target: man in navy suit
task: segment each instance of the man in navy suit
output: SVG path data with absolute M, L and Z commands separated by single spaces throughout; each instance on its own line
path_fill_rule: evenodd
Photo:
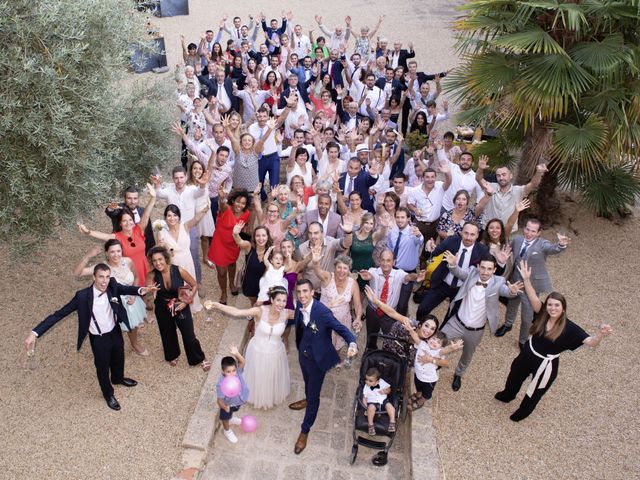
M 350 194 L 355 191 L 359 193 L 362 200 L 362 208 L 372 213 L 375 213 L 375 206 L 368 189 L 377 183 L 378 177 L 377 168 L 370 168 L 368 173 L 363 170 L 361 162 L 356 157 L 349 160 L 347 167 L 347 172 L 342 173 L 339 179 L 339 187 L 345 198 L 347 200 Z
M 344 87 L 344 81 L 342 73 L 344 69 L 344 64 L 341 62 L 344 60 L 344 56 L 341 57 L 339 52 L 336 48 L 329 51 L 329 58 L 322 63 L 322 73 L 321 78 L 326 72 L 330 75 L 332 83 L 331 85 L 334 90 L 337 86 Z
M 216 108 L 220 111 L 221 114 L 231 113 L 232 110 L 237 112 L 239 111 L 238 98 L 233 93 L 233 81 L 229 78 L 225 78 L 225 73 L 224 69 L 220 68 L 215 73 L 215 80 L 205 79 L 205 84 L 207 88 L 207 96 L 212 96 L 216 98 L 217 102 Z
M 478 266 L 483 256 L 489 254 L 489 248 L 477 242 L 480 231 L 479 225 L 473 222 L 468 222 L 464 225 L 461 236 L 450 236 L 436 247 L 434 241 L 430 239 L 424 247 L 431 252 L 433 258 L 447 251 L 458 257 L 458 265 L 461 272 L 468 272 L 470 267 Z M 435 270 L 431 276 L 429 289 L 419 305 L 416 316 L 420 318 L 428 314 L 446 298 L 452 301 L 455 297 L 462 282 L 450 272 L 447 266 L 447 262 L 443 261 Z
M 108 265 L 101 263 L 94 267 L 94 281 L 93 285 L 77 292 L 72 300 L 60 309 L 47 317 L 32 330 L 25 340 L 25 347 L 29 353 L 35 348 L 36 340 L 56 324 L 70 314 L 77 310 L 79 323 L 78 328 L 77 348 L 79 351 L 88 333 L 93 354 L 96 371 L 101 390 L 109 408 L 120 411 L 120 406 L 114 395 L 113 384 L 121 384 L 128 387 L 136 387 L 137 381 L 124 377 L 124 344 L 119 323 L 123 323 L 129 328 L 128 316 L 121 295 L 145 295 L 149 292 L 157 291 L 159 287 L 145 287 L 125 286 L 118 283 L 110 275 L 111 271 Z
M 300 279 L 296 285 L 296 291 L 298 300 L 294 317 L 296 336 L 296 343 L 299 354 L 299 360 L 305 384 L 305 399 L 292 403 L 289 407 L 294 410 L 306 409 L 300 435 L 295 444 L 294 451 L 297 455 L 302 452 L 306 446 L 308 434 L 317 416 L 320 400 L 320 394 L 325 374 L 339 362 L 339 357 L 332 343 L 332 330 L 344 339 L 349 346 L 347 355 L 352 358 L 357 352 L 356 337 L 332 315 L 331 310 L 318 301 L 314 300 L 312 283 L 307 279 Z

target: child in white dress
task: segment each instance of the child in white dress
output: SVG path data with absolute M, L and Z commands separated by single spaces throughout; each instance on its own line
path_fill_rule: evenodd
M 281 252 L 274 252 L 274 246 L 272 246 L 265 252 L 263 261 L 266 267 L 265 272 L 260 280 L 259 285 L 260 288 L 257 300 L 256 305 L 262 305 L 269 300 L 268 292 L 271 287 L 278 286 L 282 286 L 287 290 L 288 284 L 284 276 L 284 258 Z

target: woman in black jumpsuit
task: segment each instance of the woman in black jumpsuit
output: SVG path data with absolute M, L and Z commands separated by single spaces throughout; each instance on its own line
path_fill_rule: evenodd
M 529 339 L 518 356 L 513 360 L 504 390 L 495 394 L 495 398 L 506 403 L 512 401 L 516 396 L 522 384 L 530 374 L 533 378 L 519 407 L 509 418 L 514 421 L 522 420 L 531 414 L 542 397 L 556 378 L 559 364 L 558 354 L 566 350 L 575 350 L 583 344 L 596 347 L 607 334 L 611 333 L 611 327 L 603 323 L 594 335 L 590 336 L 580 327 L 566 318 L 566 301 L 563 295 L 557 292 L 550 293 L 543 304 L 538 297 L 530 281 L 531 271 L 526 261 L 522 261 L 519 267 L 527 295 L 536 314 L 530 333 Z
M 180 330 L 188 363 L 192 366 L 200 364 L 205 372 L 210 369 L 210 363 L 206 361 L 205 355 L 195 334 L 191 312 L 188 304 L 179 300 L 178 295 L 178 288 L 186 284 L 190 285 L 192 289 L 192 295 L 197 295 L 197 284 L 194 278 L 186 271 L 170 263 L 170 254 L 164 246 L 156 246 L 149 250 L 148 257 L 153 269 L 147 274 L 147 285 L 159 285 L 155 300 L 155 311 L 166 361 L 175 366 L 180 353 L 176 328 Z

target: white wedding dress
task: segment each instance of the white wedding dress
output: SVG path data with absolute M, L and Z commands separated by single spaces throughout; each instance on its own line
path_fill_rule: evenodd
M 243 375 L 249 390 L 248 402 L 256 408 L 268 409 L 283 402 L 290 393 L 290 378 L 288 360 L 282 337 L 287 323 L 287 309 L 282 311 L 278 322 L 274 325 L 268 324 L 270 306 L 261 306 L 262 314 L 256 325 L 255 334 L 247 346 L 245 354 L 245 367 Z

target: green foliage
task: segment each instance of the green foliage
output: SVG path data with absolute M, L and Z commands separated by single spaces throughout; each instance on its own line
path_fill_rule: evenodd
M 428 137 L 422 134 L 416 130 L 416 131 L 409 132 L 405 138 L 404 144 L 408 155 L 412 155 L 414 151 L 419 150 L 426 146 L 428 141 Z
M 520 1 L 516 0 L 475 0 L 462 7 L 464 14 L 455 25 L 462 64 L 447 77 L 443 87 L 464 105 L 458 121 L 500 129 L 521 130 L 526 138 L 534 140 L 536 131 L 552 129 L 550 145 L 541 148 L 532 141 L 527 143 L 520 162 L 521 171 L 532 171 L 531 162 L 548 160 L 561 185 L 580 190 L 597 188 L 596 179 L 613 179 L 624 185 L 622 172 L 637 178 L 640 162 L 637 151 L 640 138 L 640 1 L 585 0 L 580 2 L 566 2 L 559 0 Z M 616 194 L 609 199 L 620 207 L 633 202 L 633 195 Z M 593 200 L 590 204 L 597 212 L 610 212 L 620 208 L 602 207 L 606 202 Z M 500 155 L 499 144 L 484 146 Z M 601 193 L 606 194 L 612 191 L 603 184 Z M 591 190 L 590 199 L 596 198 Z
M 600 216 L 609 218 L 617 214 L 624 214 L 624 210 L 626 206 L 634 203 L 635 197 L 640 196 L 640 181 L 637 176 L 632 174 L 629 170 L 622 167 L 616 167 L 612 168 L 602 168 L 590 179 L 582 185 L 582 193 L 584 200 L 588 207 L 592 209 Z
M 87 214 L 113 192 L 114 185 L 143 181 L 152 165 L 165 163 L 172 152 L 170 136 L 165 132 L 171 117 L 167 90 L 160 85 L 142 86 L 124 80 L 129 62 L 130 46 L 135 41 L 146 45 L 145 18 L 133 11 L 130 0 L 12 0 L 0 3 L 0 94 L 0 137 L 3 141 L 0 156 L 0 237 L 11 242 L 32 242 L 50 234 L 58 224 L 71 224 L 79 213 Z

